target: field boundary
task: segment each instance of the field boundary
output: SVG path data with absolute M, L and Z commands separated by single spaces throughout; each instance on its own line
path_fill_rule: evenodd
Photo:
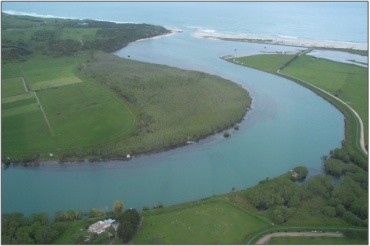
M 33 92 L 38 103 L 41 111 L 44 117 L 46 123 L 52 136 L 54 137 L 55 135 L 53 130 L 51 126 L 45 113 L 40 101 L 39 100 L 38 96 L 37 96 L 36 92 Z

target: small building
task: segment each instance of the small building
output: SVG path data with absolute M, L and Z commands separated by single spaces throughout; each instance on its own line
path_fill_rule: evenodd
M 93 233 L 95 233 L 99 234 L 105 231 L 105 229 L 109 228 L 115 221 L 116 220 L 109 219 L 104 221 L 99 221 L 91 225 L 88 230 Z

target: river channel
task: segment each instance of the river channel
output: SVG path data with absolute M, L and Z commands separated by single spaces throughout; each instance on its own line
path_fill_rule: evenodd
M 298 47 L 279 46 L 194 38 L 191 34 L 193 30 L 187 28 L 184 32 L 161 38 L 136 42 L 115 53 L 119 56 L 154 63 L 159 63 L 186 69 L 198 70 L 218 75 L 236 82 L 249 91 L 253 99 L 252 110 L 248 112 L 238 131 L 232 132 L 231 137 L 226 140 L 221 134 L 212 136 L 197 143 L 161 153 L 135 157 L 129 161 L 113 161 L 101 163 L 43 163 L 38 168 L 12 167 L 2 170 L 2 213 L 18 211 L 27 215 L 44 211 L 52 215 L 59 210 L 80 209 L 86 212 L 93 208 L 111 210 L 115 200 L 123 201 L 127 208 L 134 207 L 140 210 L 145 205 L 150 207 L 161 202 L 166 206 L 230 192 L 234 186 L 238 190 L 253 186 L 266 177 L 275 177 L 301 164 L 308 167 L 311 175 L 322 172 L 321 156 L 329 154 L 330 150 L 340 146 L 344 136 L 344 117 L 336 108 L 310 91 L 288 80 L 270 74 L 229 63 L 218 57 L 226 55 L 251 55 L 263 52 L 292 51 L 303 49 Z

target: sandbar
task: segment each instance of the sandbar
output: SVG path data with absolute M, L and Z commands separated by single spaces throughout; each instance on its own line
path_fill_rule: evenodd
M 206 38 L 217 39 L 238 41 L 249 42 L 270 44 L 283 45 L 304 47 L 325 48 L 345 49 L 364 50 L 368 50 L 368 44 L 357 43 L 324 41 L 311 40 L 295 38 L 283 37 L 269 37 L 250 35 L 243 35 L 225 34 L 213 32 L 207 32 L 199 30 L 195 32 L 194 31 L 193 36 L 199 38 Z

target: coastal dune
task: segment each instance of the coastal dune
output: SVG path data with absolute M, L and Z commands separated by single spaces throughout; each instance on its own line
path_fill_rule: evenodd
M 208 38 L 217 39 L 238 41 L 249 42 L 261 43 L 282 45 L 297 46 L 307 47 L 324 48 L 350 49 L 359 50 L 368 50 L 367 44 L 357 43 L 334 42 L 330 41 L 322 41 L 301 39 L 292 37 L 293 38 L 287 37 L 268 37 L 251 35 L 247 35 L 225 34 L 213 32 L 208 32 L 199 30 L 195 32 L 194 31 L 193 36 L 199 38 Z

